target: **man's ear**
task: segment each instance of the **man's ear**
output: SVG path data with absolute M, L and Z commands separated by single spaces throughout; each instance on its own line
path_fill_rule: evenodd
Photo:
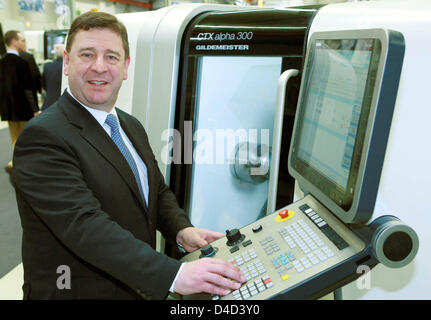
M 125 60 L 124 71 L 123 80 L 127 80 L 128 78 L 128 68 L 130 64 L 130 56 Z
M 64 71 L 64 75 L 67 76 L 69 75 L 68 69 L 69 63 L 69 59 L 68 52 L 65 50 L 64 49 L 63 56 Z

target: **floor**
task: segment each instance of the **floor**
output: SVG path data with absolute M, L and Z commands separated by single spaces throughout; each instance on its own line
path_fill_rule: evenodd
M 23 280 L 23 276 L 21 260 L 21 245 L 22 229 L 20 223 L 19 215 L 16 203 L 14 190 L 10 182 L 8 173 L 3 169 L 11 159 L 12 155 L 12 150 L 9 133 L 6 122 L 0 122 L 0 258 L 0 300 L 22 299 L 22 292 L 21 288 Z

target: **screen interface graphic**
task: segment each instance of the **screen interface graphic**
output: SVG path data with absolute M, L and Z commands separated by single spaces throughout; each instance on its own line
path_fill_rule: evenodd
M 335 184 L 337 189 L 346 191 L 351 167 L 353 154 L 364 97 L 372 54 L 374 40 L 316 40 L 311 66 L 311 73 L 307 84 L 308 88 L 298 149 L 298 157 L 308 165 Z

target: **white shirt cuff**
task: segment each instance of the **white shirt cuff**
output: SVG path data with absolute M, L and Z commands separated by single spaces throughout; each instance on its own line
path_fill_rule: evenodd
M 182 263 L 177 273 L 171 286 L 169 290 L 172 293 L 176 292 L 174 290 L 176 281 L 184 265 L 184 263 Z

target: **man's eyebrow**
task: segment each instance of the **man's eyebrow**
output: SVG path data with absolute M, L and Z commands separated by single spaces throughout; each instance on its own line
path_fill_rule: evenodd
M 96 49 L 92 47 L 84 47 L 82 48 L 81 48 L 78 50 L 79 52 L 89 50 L 89 51 L 93 51 Z
M 113 50 L 108 49 L 108 50 L 105 51 L 105 53 L 119 55 L 117 56 L 121 56 L 120 52 Z
M 95 51 L 97 50 L 93 47 L 83 47 L 78 50 L 78 52 L 89 51 Z M 109 49 L 105 51 L 105 55 L 106 53 L 109 54 L 114 54 L 120 56 L 121 56 L 120 52 L 113 50 Z

